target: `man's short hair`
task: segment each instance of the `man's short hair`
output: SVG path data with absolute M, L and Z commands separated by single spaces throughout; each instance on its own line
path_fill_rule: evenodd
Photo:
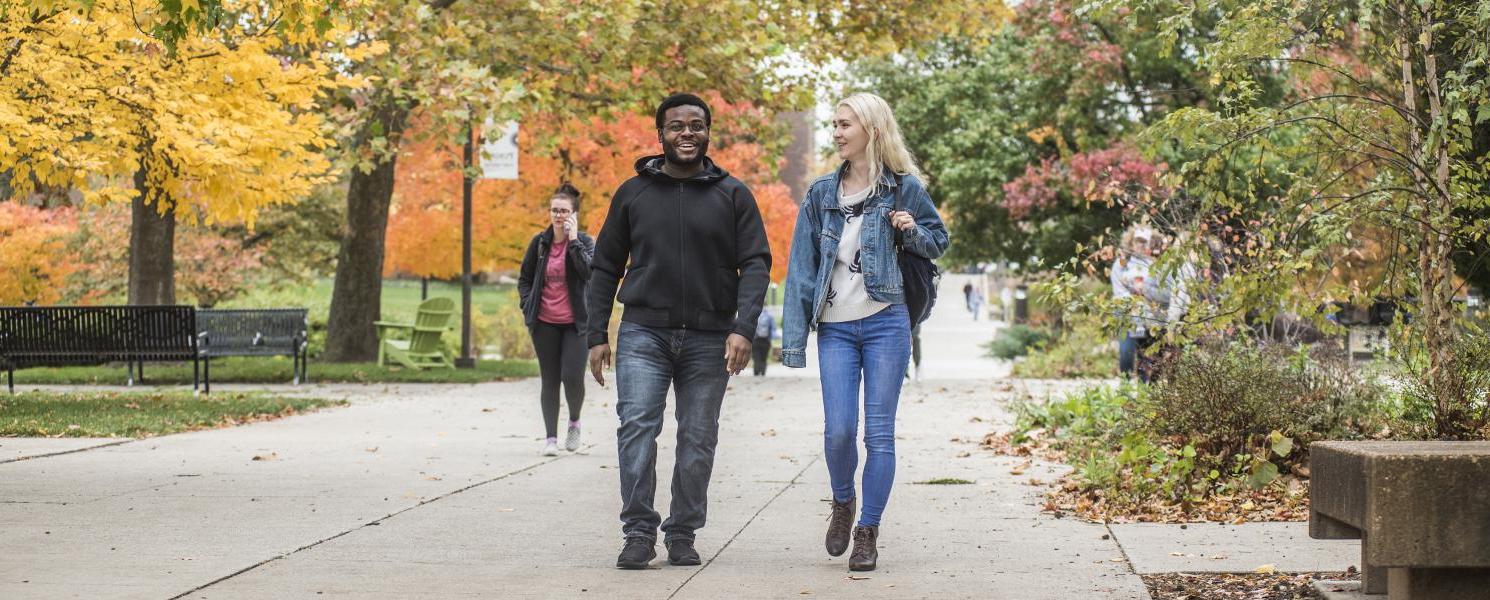
M 706 126 L 712 126 L 711 110 L 704 100 L 695 95 L 686 93 L 675 93 L 663 100 L 657 109 L 655 116 L 656 126 L 660 131 L 664 124 L 665 114 L 669 109 L 681 106 L 697 106 L 703 110 Z

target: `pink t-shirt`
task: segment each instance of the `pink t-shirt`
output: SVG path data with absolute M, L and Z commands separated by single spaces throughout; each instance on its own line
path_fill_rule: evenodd
M 541 292 L 541 301 L 538 320 L 547 323 L 560 325 L 573 323 L 574 319 L 567 288 L 566 277 L 566 261 L 567 239 L 556 239 L 551 246 L 544 275 L 544 286 Z

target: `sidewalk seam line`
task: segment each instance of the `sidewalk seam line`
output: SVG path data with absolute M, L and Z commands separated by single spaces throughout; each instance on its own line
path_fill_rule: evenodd
M 1111 528 L 1111 523 L 1104 521 L 1103 525 L 1114 544 L 1118 549 L 1123 559 L 1129 573 L 1139 578 L 1142 589 L 1146 598 L 1153 598 L 1147 587 L 1147 583 L 1142 580 L 1142 575 L 1137 572 L 1131 559 L 1123 544 L 1116 534 Z
M 136 442 L 141 440 L 132 438 L 98 445 L 75 449 L 21 457 L 8 459 L 0 460 L 0 464 L 4 464 L 23 461 L 50 457 L 82 452 Z
M 709 567 L 733 542 L 740 535 L 768 508 L 782 495 L 791 488 L 798 484 L 800 479 L 810 467 L 817 462 L 818 457 L 814 456 L 796 475 L 753 514 L 702 566 L 687 578 L 668 596 L 666 600 L 671 600 L 675 597 L 696 577 Z
M 417 503 L 334 535 L 269 558 L 196 587 L 180 594 L 170 597 L 169 600 L 178 600 L 268 564 L 288 557 L 355 532 L 367 527 L 380 524 L 399 515 L 445 498 L 549 464 L 566 457 L 562 455 L 541 461 L 487 480 L 478 482 Z

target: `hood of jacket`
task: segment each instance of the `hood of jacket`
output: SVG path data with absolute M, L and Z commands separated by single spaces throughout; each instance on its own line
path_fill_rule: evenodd
M 665 160 L 665 155 L 658 154 L 639 158 L 635 164 L 635 169 L 638 175 L 660 181 L 667 182 L 676 182 L 683 181 L 707 183 L 714 183 L 720 181 L 729 176 L 727 171 L 713 162 L 708 156 L 702 158 L 703 168 L 700 172 L 690 177 L 681 179 L 673 177 L 664 172 L 662 168 Z

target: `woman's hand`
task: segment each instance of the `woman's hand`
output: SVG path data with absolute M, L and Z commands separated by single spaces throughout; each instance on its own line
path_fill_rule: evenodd
M 571 214 L 564 222 L 564 228 L 568 239 L 572 241 L 577 239 L 578 228 L 577 223 L 577 215 Z
M 912 215 L 906 211 L 892 211 L 888 216 L 889 221 L 893 227 L 902 231 L 908 231 L 914 228 L 916 224 Z

